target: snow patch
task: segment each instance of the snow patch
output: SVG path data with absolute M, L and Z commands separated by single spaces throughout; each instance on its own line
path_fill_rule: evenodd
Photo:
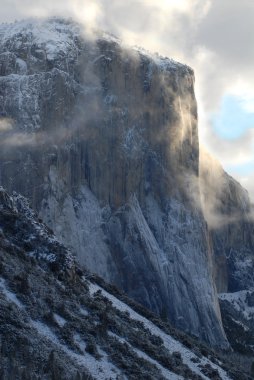
M 31 321 L 32 326 L 36 329 L 38 333 L 56 345 L 58 349 L 64 351 L 67 355 L 78 363 L 78 365 L 87 369 L 94 378 L 100 380 L 107 380 L 114 379 L 116 380 L 120 373 L 116 368 L 109 360 L 108 356 L 101 350 L 99 351 L 103 353 L 100 360 L 98 360 L 91 355 L 85 352 L 85 344 L 77 333 L 74 337 L 76 343 L 79 347 L 83 353 L 82 355 L 76 353 L 68 348 L 64 345 L 60 343 L 58 339 L 48 326 L 38 321 Z
M 64 327 L 64 326 L 67 322 L 64 318 L 59 315 L 55 313 L 54 314 L 54 318 L 57 323 L 60 327 Z
M 0 278 L 0 290 L 5 296 L 8 301 L 13 303 L 18 307 L 21 309 L 24 309 L 25 307 L 18 299 L 15 293 L 11 292 L 6 286 L 5 281 L 3 278 Z
M 145 318 L 141 316 L 132 309 L 117 298 L 106 291 L 102 288 L 96 284 L 90 282 L 89 288 L 90 294 L 93 295 L 98 291 L 101 291 L 103 296 L 109 299 L 112 303 L 114 307 L 123 312 L 128 312 L 131 318 L 138 321 L 143 322 L 146 328 L 148 328 L 152 334 L 161 337 L 167 350 L 171 353 L 176 352 L 180 352 L 184 364 L 186 364 L 192 371 L 200 376 L 204 379 L 208 379 L 201 371 L 197 364 L 205 366 L 203 365 L 209 364 L 213 368 L 217 370 L 222 380 L 230 380 L 230 378 L 225 371 L 205 357 L 199 358 L 191 351 L 184 346 L 169 335 L 164 332 L 159 328 L 151 322 Z M 192 361 L 193 358 L 198 359 L 198 364 Z
M 79 312 L 80 310 L 80 314 L 82 314 L 84 316 L 88 316 L 89 314 L 87 310 L 85 308 L 81 307 L 80 308 Z
M 10 39 L 16 44 L 16 50 L 24 43 L 25 36 L 29 44 L 37 44 L 39 49 L 46 53 L 48 61 L 57 58 L 58 55 L 65 54 L 72 50 L 77 50 L 75 42 L 75 37 L 81 34 L 80 26 L 78 23 L 65 21 L 55 18 L 40 21 L 35 19 L 21 21 L 11 24 L 1 25 L 0 30 L 1 38 L 1 42 L 4 46 Z
M 16 64 L 18 69 L 19 74 L 24 75 L 27 73 L 27 63 L 23 60 L 21 58 L 17 58 L 16 60 Z
M 248 320 L 254 318 L 254 306 L 249 306 L 247 302 L 247 298 L 252 292 L 253 294 L 254 289 L 249 289 L 251 290 L 245 290 L 232 293 L 220 293 L 218 296 L 220 300 L 229 302 L 234 308 L 234 309 L 240 313 Z
M 160 370 L 162 374 L 166 379 L 175 380 L 181 380 L 184 378 L 180 376 L 179 376 L 163 367 L 163 366 L 149 356 L 145 353 L 134 347 L 130 344 L 123 338 L 109 331 L 108 334 L 108 335 L 113 337 L 123 344 L 127 344 L 139 357 L 144 359 L 154 365 Z

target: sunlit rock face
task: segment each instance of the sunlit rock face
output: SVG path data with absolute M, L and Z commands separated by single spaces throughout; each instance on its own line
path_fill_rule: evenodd
M 178 327 L 214 345 L 228 346 L 222 327 L 213 276 L 213 260 L 207 226 L 202 214 L 198 180 L 199 154 L 196 105 L 193 86 L 194 79 L 193 72 L 189 67 L 158 56 L 153 56 L 139 49 L 128 49 L 112 36 L 100 34 L 86 38 L 78 24 L 54 19 L 49 21 L 3 25 L 0 29 L 0 112 L 2 116 L 1 145 L 0 182 L 9 190 L 15 190 L 28 197 L 44 222 L 53 229 L 57 236 L 76 253 L 82 264 L 124 290 L 132 297 L 157 313 L 167 317 Z

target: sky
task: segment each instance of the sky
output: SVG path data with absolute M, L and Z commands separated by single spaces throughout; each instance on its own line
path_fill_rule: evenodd
M 187 64 L 195 70 L 196 86 L 196 94 L 199 110 L 199 132 L 201 144 L 220 161 L 225 169 L 248 189 L 251 197 L 254 202 L 254 21 L 254 0 L 109 0 L 36 0 L 0 0 L 0 22 L 14 21 L 28 17 L 44 17 L 55 15 L 71 16 L 88 25 L 112 32 L 130 45 L 137 45 Z

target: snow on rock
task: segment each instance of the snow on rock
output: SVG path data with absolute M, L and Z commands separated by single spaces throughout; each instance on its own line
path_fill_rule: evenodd
M 112 363 L 111 364 L 107 354 L 101 349 L 97 349 L 100 356 L 99 360 L 95 359 L 92 355 L 90 355 L 85 351 L 86 345 L 85 343 L 77 333 L 75 336 L 75 341 L 80 349 L 83 353 L 85 355 L 84 362 L 90 373 L 97 379 L 102 379 L 100 380 L 107 379 L 118 379 L 116 378 L 122 374 L 120 372 Z
M 108 279 L 111 277 L 111 273 L 115 271 L 114 265 L 110 259 L 110 252 L 105 242 L 105 238 L 101 227 L 103 222 L 102 211 L 97 200 L 88 188 L 84 186 L 80 190 L 80 194 L 74 199 L 69 195 L 64 196 L 64 184 L 60 178 L 55 177 L 55 169 L 51 167 L 51 181 L 50 183 L 51 189 L 49 198 L 44 200 L 40 214 L 48 226 L 54 227 L 56 235 L 58 239 L 78 254 L 78 258 L 81 264 L 85 264 L 89 269 Z M 64 199 L 60 205 L 58 199 Z
M 85 308 L 81 307 L 80 308 L 80 312 L 83 316 L 87 316 L 89 314 L 87 310 Z
M 24 309 L 25 306 L 19 301 L 15 293 L 11 292 L 6 286 L 5 281 L 3 278 L 0 278 L 0 292 L 2 292 L 8 301 L 15 304 L 18 308 L 23 309 Z
M 0 226 L 3 234 L 10 245 L 14 243 L 22 249 L 25 249 L 27 255 L 45 263 L 49 265 L 59 265 L 59 269 L 66 270 L 71 270 L 76 262 L 70 252 L 66 248 L 62 246 L 53 234 L 49 231 L 48 227 L 37 220 L 36 214 L 30 207 L 26 198 L 15 192 L 11 196 L 0 186 Z M 17 235 L 19 238 L 13 238 L 13 231 L 8 223 L 9 219 L 13 225 Z
M 254 317 L 254 304 L 249 305 L 251 304 L 248 300 L 251 298 L 251 293 L 253 298 L 253 293 L 254 289 L 248 289 L 250 290 L 245 290 L 232 293 L 221 293 L 219 294 L 219 298 L 220 300 L 229 302 L 233 307 L 236 311 L 240 312 L 247 320 L 249 319 L 253 319 Z
M 120 342 L 126 344 L 132 349 L 136 352 L 139 357 L 143 358 L 153 364 L 160 370 L 162 374 L 166 379 L 177 380 L 183 380 L 183 376 L 179 376 L 172 372 L 166 369 L 156 361 L 152 359 L 152 358 L 142 351 L 136 348 L 131 346 L 126 340 L 111 332 L 108 332 L 108 334 L 116 339 Z
M 120 374 L 118 369 L 110 362 L 107 355 L 101 351 L 103 354 L 99 360 L 98 360 L 89 354 L 85 351 L 85 345 L 82 341 L 79 335 L 75 335 L 75 340 L 82 352 L 82 355 L 76 353 L 68 348 L 67 346 L 60 343 L 58 339 L 48 326 L 38 321 L 31 321 L 32 325 L 37 331 L 37 332 L 56 345 L 56 348 L 62 350 L 82 367 L 89 370 L 90 374 L 96 379 L 100 380 L 104 380 L 117 379 L 118 375 Z
M 170 353 L 176 352 L 180 352 L 184 363 L 195 373 L 199 375 L 204 379 L 208 379 L 201 371 L 198 365 L 191 360 L 194 358 L 200 364 L 205 365 L 209 364 L 213 368 L 217 370 L 222 380 L 230 380 L 230 378 L 225 371 L 205 357 L 199 358 L 190 350 L 185 347 L 169 335 L 164 332 L 159 328 L 151 322 L 137 313 L 131 308 L 127 305 L 111 294 L 96 284 L 92 283 L 89 286 L 90 293 L 93 295 L 98 291 L 101 291 L 103 295 L 111 301 L 114 307 L 123 312 L 128 312 L 131 318 L 143 323 L 145 327 L 149 329 L 151 333 L 162 338 L 165 346 Z
M 30 21 L 25 20 L 10 24 L 3 24 L 0 26 L 1 44 L 4 46 L 9 47 L 9 49 L 18 51 L 24 44 L 24 37 L 26 37 L 28 43 L 37 45 L 37 54 L 41 53 L 45 53 L 48 59 L 51 60 L 64 53 L 66 54 L 73 49 L 76 50 L 76 45 L 74 40 L 75 36 L 80 35 L 80 26 L 74 22 L 62 21 L 56 18 L 53 18 L 49 20 L 40 21 L 31 19 Z
M 64 326 L 66 323 L 66 319 L 65 319 L 59 315 L 55 313 L 54 314 L 54 318 L 57 323 L 60 327 L 64 327 Z

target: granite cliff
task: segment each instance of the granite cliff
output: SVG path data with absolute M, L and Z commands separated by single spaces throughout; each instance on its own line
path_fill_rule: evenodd
M 224 253 L 220 258 L 221 246 L 227 251 L 230 226 L 212 233 L 202 212 L 202 201 L 199 184 L 199 151 L 196 102 L 194 92 L 194 74 L 190 68 L 172 60 L 148 53 L 139 48 L 129 49 L 114 37 L 100 32 L 87 38 L 78 24 L 66 20 L 53 19 L 45 21 L 20 22 L 0 27 L 0 108 L 1 120 L 0 183 L 10 191 L 15 190 L 26 196 L 45 223 L 53 229 L 58 239 L 74 251 L 80 263 L 126 292 L 129 296 L 155 312 L 168 318 L 178 327 L 213 345 L 228 346 L 222 324 L 214 277 L 220 292 L 224 290 L 227 282 L 216 267 L 220 259 L 228 269 Z

